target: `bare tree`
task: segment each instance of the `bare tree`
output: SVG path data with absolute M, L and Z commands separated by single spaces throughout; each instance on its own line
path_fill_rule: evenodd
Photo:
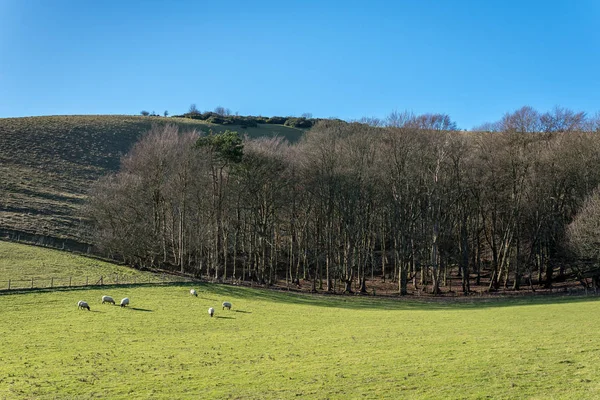
M 107 251 L 118 254 L 128 261 L 136 265 L 155 266 L 165 263 L 178 265 L 182 263 L 183 256 L 177 256 L 176 242 L 183 243 L 183 238 L 176 239 L 177 231 L 170 229 L 179 221 L 185 220 L 186 216 L 182 214 L 172 215 L 174 208 L 165 206 L 170 203 L 169 196 L 185 191 L 185 187 L 172 187 L 177 182 L 173 180 L 182 162 L 190 157 L 178 157 L 177 153 L 190 151 L 196 134 L 180 135 L 177 127 L 171 125 L 161 126 L 155 125 L 122 161 L 121 171 L 117 174 L 99 181 L 94 187 L 89 206 L 89 212 L 95 224 L 98 234 L 98 244 L 104 247 Z
M 214 110 L 215 113 L 222 116 L 227 116 L 231 115 L 231 110 L 227 108 L 221 106 L 217 106 Z
M 394 111 L 389 114 L 386 120 L 386 126 L 392 127 L 403 128 L 401 127 L 425 130 L 448 131 L 454 131 L 458 129 L 456 124 L 447 114 L 435 113 L 430 113 L 418 115 L 408 111 L 400 112 Z
M 446 114 L 421 114 L 423 115 L 416 116 L 411 123 L 416 128 L 425 130 L 446 131 L 454 131 L 458 130 L 456 123 Z
M 506 113 L 503 117 L 501 121 L 502 130 L 508 132 L 528 133 L 539 132 L 541 127 L 539 114 L 536 110 L 529 106 L 524 106 L 512 113 Z
M 195 115 L 201 114 L 200 113 L 200 112 L 197 108 L 196 104 L 192 103 L 189 108 L 188 110 L 188 114 Z
M 588 196 L 579 212 L 572 222 L 568 227 L 568 240 L 571 247 L 579 257 L 600 261 L 600 189 L 597 188 L 593 193 Z
M 397 280 L 400 295 L 408 294 L 407 286 L 409 273 L 415 278 L 412 286 L 416 288 L 416 279 L 417 271 L 424 266 L 421 249 L 417 244 L 426 242 L 424 235 L 420 230 L 422 214 L 420 204 L 423 188 L 421 174 L 425 167 L 422 163 L 425 148 L 422 135 L 415 129 L 390 127 L 385 130 L 381 147 L 379 160 L 383 174 L 381 188 L 382 192 L 383 207 L 381 214 L 382 221 L 381 232 L 381 239 L 388 238 L 390 244 L 389 249 L 383 241 L 382 275 L 385 275 L 388 259 L 393 261 L 390 276 Z
M 586 116 L 585 112 L 578 112 L 576 113 L 572 110 L 557 106 L 555 106 L 553 110 L 545 113 L 540 116 L 540 127 L 543 132 L 551 133 L 554 132 L 572 132 L 584 130 L 586 120 Z
M 242 139 L 238 133 L 227 130 L 222 133 L 208 135 L 198 139 L 196 146 L 202 153 L 209 166 L 208 174 L 211 181 L 212 212 L 213 216 L 212 221 L 213 238 L 211 259 L 214 270 L 215 278 L 219 278 L 222 266 L 224 276 L 227 271 L 227 260 L 228 256 L 227 247 L 227 211 L 228 189 L 230 182 L 230 174 L 232 167 L 242 161 L 243 153 L 243 147 Z
M 584 124 L 583 130 L 587 131 L 588 132 L 600 132 L 600 111 L 598 111 L 591 117 L 586 120 Z
M 396 110 L 390 113 L 386 118 L 385 125 L 389 127 L 394 127 L 398 128 L 410 126 L 415 119 L 415 115 L 407 110 L 403 111 L 404 112 L 399 112 Z
M 282 251 L 281 246 L 281 239 L 285 231 L 280 222 L 284 216 L 284 210 L 290 198 L 289 194 L 287 174 L 288 162 L 287 155 L 288 143 L 278 138 L 261 138 L 256 140 L 246 141 L 244 155 L 241 166 L 236 172 L 239 184 L 240 201 L 243 206 L 244 216 L 253 221 L 252 230 L 246 236 L 249 240 L 246 247 L 255 249 L 254 258 L 254 266 L 259 280 L 269 284 L 273 284 L 277 271 L 277 261 Z

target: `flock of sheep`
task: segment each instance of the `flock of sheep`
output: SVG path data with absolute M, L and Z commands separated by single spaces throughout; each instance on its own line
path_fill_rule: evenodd
M 78 303 L 78 308 L 81 309 L 87 309 L 89 312 L 90 310 L 89 304 L 86 301 L 80 300 Z M 111 296 L 105 296 L 107 295 L 103 296 L 102 297 L 102 304 L 106 303 L 110 303 L 114 305 L 116 305 L 116 304 L 114 300 Z M 120 306 L 123 307 L 128 306 L 130 301 L 128 297 L 121 299 Z
M 116 306 L 115 300 L 111 296 L 103 295 L 102 298 L 102 304 L 106 303 L 110 303 Z M 86 301 L 80 300 L 78 303 L 78 309 L 87 309 L 89 312 L 90 310 L 89 304 Z M 128 297 L 121 299 L 120 306 L 123 307 L 129 305 L 130 301 Z M 230 302 L 226 301 L 222 303 L 223 310 L 226 308 L 231 311 L 232 305 Z M 213 307 L 208 308 L 208 314 L 213 318 L 215 311 Z M 198 295 L 196 289 L 191 289 L 190 294 L 197 297 Z
M 232 305 L 230 302 L 226 301 L 222 303 L 223 311 L 226 307 L 229 310 L 231 310 Z M 211 307 L 208 309 L 208 313 L 212 318 L 214 315 L 215 311 L 213 307 Z M 198 295 L 196 290 L 195 289 L 191 289 L 190 292 L 190 294 L 197 297 Z

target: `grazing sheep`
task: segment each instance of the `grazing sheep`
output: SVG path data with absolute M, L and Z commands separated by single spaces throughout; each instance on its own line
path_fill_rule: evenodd
M 226 301 L 222 303 L 223 311 L 226 307 L 229 310 L 231 310 L 232 304 L 229 302 Z
M 86 310 L 90 311 L 90 308 L 87 302 L 83 301 L 79 301 L 78 304 L 78 308 L 81 309 L 88 309 Z
M 213 317 L 214 313 L 214 307 L 213 309 L 212 307 L 208 309 L 208 314 L 209 312 L 210 317 Z
M 191 289 L 190 292 L 190 294 L 197 297 L 198 295 L 196 290 L 195 289 Z
M 123 298 L 121 301 L 120 305 L 121 307 L 125 307 L 125 306 L 129 305 L 129 298 Z
M 105 296 L 107 295 L 103 296 L 102 297 L 102 304 L 107 303 L 113 303 L 111 304 L 115 305 L 115 301 L 114 300 L 111 296 Z

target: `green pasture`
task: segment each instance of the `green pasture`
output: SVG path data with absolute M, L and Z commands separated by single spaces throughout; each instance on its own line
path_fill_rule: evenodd
M 137 281 L 145 282 L 150 278 L 154 278 L 155 274 L 90 258 L 83 257 L 72 253 L 10 242 L 0 241 L 0 291 L 7 288 L 9 278 L 12 283 L 11 288 L 30 287 L 29 281 L 33 278 L 35 287 L 49 287 L 52 278 L 54 285 L 68 285 L 69 278 L 73 285 L 80 285 L 86 282 L 96 283 L 102 275 L 104 283 L 113 283 L 118 280 L 125 281 L 130 281 L 135 277 Z
M 593 298 L 539 298 L 505 301 L 490 300 L 467 303 L 428 302 L 362 297 L 334 297 L 295 294 L 222 285 L 175 284 L 163 286 L 134 286 L 0 294 L 0 398 L 57 398 L 166 399 L 199 398 L 270 399 L 306 398 L 315 399 L 351 398 L 496 399 L 537 398 L 595 399 L 600 397 L 600 303 Z M 126 296 L 132 300 L 129 308 L 99 304 L 103 294 L 112 295 L 117 301 Z M 92 311 L 77 309 L 78 300 L 88 300 Z M 220 303 L 225 300 L 233 302 L 233 310 L 221 310 Z M 198 289 L 198 298 L 188 294 L 191 287 Z M 212 305 L 217 311 L 212 319 L 207 311 Z

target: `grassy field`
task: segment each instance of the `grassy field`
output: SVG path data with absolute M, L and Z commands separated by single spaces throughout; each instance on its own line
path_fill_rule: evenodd
M 119 281 L 130 281 L 134 279 L 138 281 L 145 282 L 156 275 L 149 272 L 145 272 L 130 268 L 66 252 L 21 244 L 0 241 L 0 290 L 7 288 L 8 280 L 11 279 L 11 288 L 30 287 L 30 281 L 33 277 L 35 287 L 49 287 L 51 280 L 55 286 L 67 284 L 72 277 L 72 285 L 84 284 L 87 278 L 92 282 L 97 282 L 102 275 L 105 283 L 111 283 Z
M 261 125 L 257 128 L 242 129 L 238 126 L 209 125 L 203 121 L 179 118 L 128 116 L 47 116 L 49 117 L 7 118 L 0 119 L 0 228 L 11 229 L 59 238 L 80 239 L 84 234 L 81 227 L 79 211 L 91 183 L 99 177 L 118 169 L 121 156 L 127 153 L 142 134 L 148 131 L 153 123 L 175 123 L 185 130 L 236 130 L 251 137 L 266 136 L 282 136 L 292 141 L 298 140 L 303 134 L 303 130 L 277 125 Z
M 284 293 L 221 285 L 194 285 L 200 291 L 197 298 L 189 295 L 190 285 L 178 284 L 167 286 L 138 286 L 0 295 L 0 398 L 125 398 L 129 399 L 216 398 L 271 399 L 304 398 L 425 398 L 466 398 L 479 399 L 550 398 L 591 399 L 600 397 L 600 322 L 595 316 L 600 310 L 600 303 L 594 299 L 536 298 L 521 300 L 466 303 L 425 303 L 354 297 L 327 297 Z M 128 309 L 99 303 L 103 294 L 132 299 Z M 76 309 L 78 299 L 90 302 L 91 312 Z M 220 303 L 226 299 L 234 303 L 231 311 L 221 310 Z M 214 319 L 209 317 L 206 310 L 212 306 L 217 310 Z

